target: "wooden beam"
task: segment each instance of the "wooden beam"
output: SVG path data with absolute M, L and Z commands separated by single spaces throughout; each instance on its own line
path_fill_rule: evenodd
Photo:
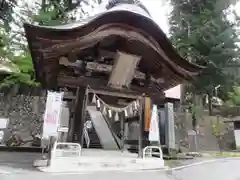
M 105 64 L 94 62 L 86 62 L 86 69 L 91 72 L 99 72 L 108 74 L 111 73 L 113 67 L 114 66 Z M 59 64 L 62 65 L 70 67 L 77 69 L 79 69 L 79 65 L 80 67 L 82 63 L 83 64 L 84 61 L 80 60 L 74 63 L 72 63 L 66 58 L 63 57 L 59 59 Z M 134 74 L 134 78 L 138 79 L 145 80 L 145 74 L 137 70 L 136 70 Z M 159 78 L 157 79 L 151 76 L 151 81 L 153 82 L 160 83 L 164 83 L 164 78 Z
M 135 99 L 139 98 L 142 94 L 141 93 L 133 92 L 113 92 L 104 90 L 96 89 L 91 89 L 91 91 L 90 92 L 98 94 L 111 96 L 124 98 Z
M 161 93 L 162 95 L 164 94 L 155 88 L 154 87 L 150 88 L 141 87 L 131 86 L 131 89 L 120 89 L 122 90 L 115 89 L 108 87 L 107 86 L 108 81 L 100 79 L 96 79 L 85 77 L 80 77 L 76 78 L 67 76 L 59 76 L 58 79 L 58 86 L 63 87 L 74 87 L 81 86 L 83 87 L 90 86 L 90 87 L 94 93 L 111 96 L 126 98 L 135 99 L 143 94 L 148 94 L 146 95 L 157 97 L 161 97 Z

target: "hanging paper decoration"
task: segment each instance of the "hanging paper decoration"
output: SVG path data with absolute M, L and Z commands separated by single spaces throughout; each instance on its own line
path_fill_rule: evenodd
M 94 89 L 93 91 L 88 85 L 89 92 L 92 92 L 93 94 L 92 103 L 95 104 L 96 104 L 97 109 L 101 111 L 103 115 L 107 115 L 110 117 L 108 118 L 114 117 L 114 120 L 117 121 L 119 120 L 119 113 L 125 112 L 124 113 L 125 117 L 130 117 L 136 115 L 138 113 L 138 109 L 140 106 L 140 99 L 138 99 L 130 103 L 126 106 L 123 108 L 114 107 L 110 106 L 104 102 L 101 98 L 99 98 L 97 94 L 94 93 Z M 114 113 L 116 114 L 111 114 Z
M 138 109 L 137 108 L 137 104 L 135 100 L 133 104 L 134 106 L 134 110 Z
M 136 110 L 138 109 L 134 109 L 133 112 L 133 116 L 136 116 L 138 111 Z
M 129 112 L 130 116 L 133 116 L 133 109 L 131 104 L 129 107 Z
M 124 113 L 125 117 L 128 117 L 128 113 L 126 109 L 125 108 Z
M 139 100 L 136 100 L 136 104 L 137 108 L 137 110 L 140 106 Z
M 110 119 L 112 116 L 112 112 L 110 108 L 108 111 L 108 112 Z
M 96 96 L 97 95 L 93 94 L 92 103 L 95 104 L 96 104 Z
M 97 99 L 97 108 L 100 108 L 100 101 L 101 100 Z
M 114 119 L 115 121 L 119 121 L 119 115 L 117 111 L 115 114 L 115 118 Z
M 105 106 L 103 106 L 102 114 L 105 115 L 106 115 L 107 112 Z

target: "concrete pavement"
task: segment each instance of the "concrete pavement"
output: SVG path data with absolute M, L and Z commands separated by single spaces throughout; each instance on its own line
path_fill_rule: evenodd
M 168 174 L 170 174 L 179 180 L 230 180 L 240 180 L 240 173 L 239 169 L 240 165 L 240 159 L 238 158 L 228 158 L 224 159 L 218 159 L 217 161 L 208 163 L 199 164 L 195 166 L 188 166 L 185 168 L 174 170 L 167 171 Z
M 156 178 L 163 180 L 226 180 L 240 180 L 240 174 L 239 170 L 240 164 L 240 158 L 230 158 L 222 160 L 218 159 L 213 162 L 203 163 L 197 162 L 194 166 L 188 165 L 182 168 L 178 168 L 172 169 L 166 171 L 162 170 L 139 171 L 127 172 L 129 171 L 121 172 L 113 172 L 115 171 L 107 172 L 99 172 L 83 174 L 79 173 L 47 173 L 39 172 L 32 168 L 32 164 L 29 162 L 32 162 L 31 158 L 27 159 L 27 154 L 24 158 L 20 156 L 21 161 L 17 161 L 15 156 L 14 160 L 15 159 L 18 163 L 10 162 L 12 163 L 3 162 L 2 156 L 0 154 L 0 180 L 20 180 L 24 178 L 24 180 L 51 180 L 56 177 L 59 180 L 64 180 L 68 179 L 75 180 L 83 179 L 92 180 L 102 180 L 100 179 L 109 180 L 130 180 L 134 179 L 143 180 Z M 28 157 L 34 157 L 34 154 Z
M 149 179 L 174 180 L 240 180 L 239 166 L 240 167 L 240 159 L 229 159 L 227 160 L 220 160 L 213 162 L 209 163 L 205 163 L 195 166 L 191 166 L 177 170 L 159 171 L 150 171 L 128 172 L 102 172 L 86 174 L 57 173 L 57 174 L 42 173 L 36 172 L 26 173 L 4 174 L 0 175 L 0 180 L 17 180 L 21 179 L 28 180 L 51 180 L 55 178 L 59 180 L 64 180 L 68 179 L 75 180 L 83 179 L 90 180 L 102 180 L 100 179 L 109 180 L 130 180 L 134 179 L 143 180 Z

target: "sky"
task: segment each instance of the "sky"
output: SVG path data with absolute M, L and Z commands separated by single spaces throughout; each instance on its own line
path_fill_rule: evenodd
M 172 9 L 170 5 L 166 3 L 162 2 L 160 1 L 162 0 L 142 0 L 142 2 L 146 7 L 149 11 L 151 15 L 154 20 L 161 28 L 167 35 L 168 33 L 169 28 L 168 21 L 168 15 L 171 11 Z
M 140 0 L 146 7 L 149 11 L 152 17 L 155 21 L 168 36 L 169 34 L 168 15 L 169 15 L 172 10 L 172 9 L 168 2 L 167 1 L 169 0 Z M 88 14 L 86 15 L 92 15 L 104 10 L 104 8 L 108 0 L 102 0 L 103 2 L 100 6 L 96 3 L 94 2 L 97 0 L 87 0 L 91 3 L 89 4 L 95 8 L 91 8 L 90 6 L 85 6 L 84 8 Z M 34 7 L 37 1 L 39 3 L 40 0 L 25 0 L 21 2 L 28 2 L 28 4 L 32 4 L 30 6 Z M 238 14 L 240 17 L 240 1 L 236 6 L 232 7 Z M 82 14 L 79 12 L 74 12 L 74 13 L 78 14 Z M 229 16 L 229 19 L 232 20 L 232 18 L 233 17 Z
M 171 12 L 171 8 L 172 9 L 170 5 L 165 2 L 168 0 L 141 0 L 141 1 L 144 5 L 149 11 L 151 15 L 155 21 L 161 28 L 167 35 L 168 33 L 168 19 L 167 15 Z M 103 10 L 108 0 L 103 0 L 103 3 L 100 7 L 96 7 L 92 13 L 90 14 L 94 14 L 98 12 Z

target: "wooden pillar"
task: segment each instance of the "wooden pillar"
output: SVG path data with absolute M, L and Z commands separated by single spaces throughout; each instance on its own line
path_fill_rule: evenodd
M 80 143 L 81 141 L 81 137 L 83 125 L 83 118 L 82 120 L 83 116 L 82 114 L 84 111 L 83 112 L 84 105 L 85 93 L 85 89 L 79 87 L 78 93 L 77 93 L 75 109 L 74 114 L 75 114 L 74 117 L 74 132 L 73 141 L 76 142 Z
M 52 151 L 54 144 L 56 141 L 56 137 L 52 136 L 51 136 L 49 140 L 48 150 L 47 159 L 47 166 L 50 166 L 51 164 L 52 155 Z
M 121 148 L 120 146 L 122 153 L 124 150 L 125 137 L 124 128 L 124 116 L 122 112 L 119 113 L 120 121 L 120 127 L 121 131 L 120 129 L 121 133 L 120 131 L 121 135 L 121 146 L 120 144 Z
M 138 101 L 140 101 L 139 114 L 139 131 L 138 146 L 138 156 L 139 158 L 143 158 L 143 151 L 142 153 L 143 147 L 143 128 L 144 130 L 143 125 L 144 121 L 143 120 L 143 98 L 142 98 Z
M 74 113 L 73 109 L 75 110 L 75 106 L 76 104 L 74 99 L 72 100 L 69 102 L 68 101 L 69 113 L 69 123 L 68 127 L 69 127 L 67 140 L 68 142 L 72 142 L 73 141 L 74 133 L 74 114 L 75 112 Z M 77 91 L 78 93 L 78 88 Z M 78 96 L 77 94 L 76 97 Z
M 84 128 L 84 124 L 86 120 L 86 110 L 88 103 L 88 96 L 89 94 L 88 87 L 86 87 L 83 101 L 82 111 L 82 115 L 80 129 L 80 136 L 81 138 L 80 143 L 81 147 L 83 147 L 84 139 L 84 134 L 83 130 Z

